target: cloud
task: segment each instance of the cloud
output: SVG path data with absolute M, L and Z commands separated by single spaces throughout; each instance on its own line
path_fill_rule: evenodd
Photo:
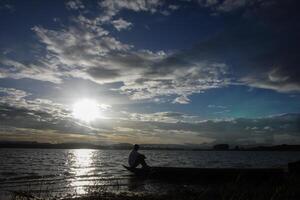
M 70 115 L 69 111 L 61 104 L 59 104 L 47 99 L 39 99 L 41 98 L 32 99 L 32 94 L 24 91 L 13 88 L 4 88 L 0 87 L 0 93 L 1 97 L 0 104 L 5 107 L 20 109 L 22 111 L 26 110 L 38 112 L 42 112 L 49 115 L 53 115 L 53 117 L 59 118 L 63 118 L 71 116 Z M 5 110 L 4 108 L 3 113 Z
M 268 0 L 264 1 L 258 0 L 223 0 L 225 1 L 217 0 L 198 0 L 198 2 L 200 5 L 201 6 L 206 7 L 210 9 L 213 15 L 224 14 L 234 12 L 238 10 L 245 9 L 262 6 L 267 5 L 268 5 L 274 2 L 274 0 Z
M 133 1 L 129 0 L 104 0 L 100 2 L 99 1 L 99 6 L 104 10 L 104 14 L 100 17 L 102 22 L 103 21 L 107 21 L 111 20 L 111 18 L 115 16 L 122 10 L 129 10 L 137 12 L 143 11 L 153 13 L 157 12 L 157 10 L 161 5 L 162 7 L 163 2 L 159 0 L 137 0 Z
M 71 0 L 67 2 L 66 3 L 66 7 L 71 10 L 77 10 L 84 9 L 85 7 L 81 1 L 79 0 Z
M 97 129 L 85 124 L 82 124 L 73 118 L 70 110 L 68 106 L 53 102 L 53 101 L 46 99 L 33 98 L 31 94 L 24 91 L 11 88 L 0 88 L 0 94 L 1 98 L 0 103 L 0 118 L 1 122 L 0 129 L 7 133 L 18 134 L 19 131 L 27 135 L 23 137 L 30 140 L 31 131 L 38 132 L 68 134 L 75 135 L 73 134 L 86 135 L 97 135 L 102 138 L 103 129 Z M 61 135 L 60 137 L 55 139 L 64 138 Z M 8 138 L 12 136 L 7 134 Z
M 57 79 L 65 78 L 70 76 L 79 78 L 95 80 L 89 73 L 93 73 L 93 76 L 99 77 L 101 73 L 96 73 L 93 69 L 94 67 L 98 67 L 102 69 L 103 73 L 107 72 L 106 75 L 113 74 L 118 72 L 113 72 L 109 73 L 109 71 L 115 71 L 114 69 L 110 69 L 103 58 L 111 51 L 122 51 L 130 49 L 130 45 L 124 44 L 112 37 L 107 35 L 109 33 L 93 22 L 83 17 L 79 17 L 76 22 L 78 27 L 71 27 L 68 29 L 64 29 L 60 31 L 53 31 L 45 29 L 41 27 L 35 27 L 32 29 L 38 36 L 40 40 L 45 46 L 49 53 L 39 61 L 45 66 L 50 66 L 47 68 L 54 68 L 53 70 L 59 71 L 56 78 Z
M 144 130 L 128 128 L 117 127 L 116 130 L 119 133 L 110 138 L 112 138 L 123 143 L 127 143 L 150 144 L 205 144 L 214 142 L 214 139 L 209 138 L 200 136 L 196 133 L 187 131 L 183 133 L 182 131 L 172 130 L 162 130 L 158 129 L 150 130 Z
M 222 87 L 227 84 L 224 78 L 226 75 L 227 67 L 224 63 L 204 62 L 199 60 L 197 55 L 190 57 L 183 53 L 174 53 L 168 54 L 162 51 L 154 52 L 147 50 L 134 50 L 132 45 L 122 43 L 112 36 L 99 24 L 97 19 L 92 20 L 80 15 L 78 18 L 74 19 L 75 25 L 64 29 L 55 31 L 46 29 L 41 27 L 35 27 L 32 29 L 38 36 L 40 40 L 45 46 L 48 52 L 44 63 L 51 63 L 56 66 L 57 70 L 61 72 L 59 78 L 71 76 L 78 78 L 88 79 L 98 83 L 104 83 L 123 82 L 123 86 L 119 87 L 120 92 L 127 95 L 132 99 L 140 100 L 173 95 L 184 96 L 186 97 L 194 93 L 198 93 L 206 89 Z M 181 99 L 177 99 L 177 104 Z
M 147 113 L 149 114 L 143 113 L 122 113 L 126 115 L 120 119 L 127 120 L 129 119 L 133 121 L 156 122 L 172 123 L 185 122 L 193 123 L 198 120 L 199 120 L 199 117 L 190 115 L 187 115 L 183 113 L 175 112 L 158 112 L 154 113 Z
M 226 109 L 227 107 L 228 106 L 219 105 L 215 105 L 212 104 L 208 105 L 208 108 L 212 108 L 221 109 Z
M 1 88 L 0 114 L 1 126 L 0 124 L 1 139 L 7 139 L 20 138 L 17 140 L 28 140 L 45 141 L 46 138 L 51 138 L 50 142 L 81 141 L 88 141 L 92 142 L 92 138 L 98 142 L 126 142 L 159 143 L 171 143 L 175 144 L 190 143 L 208 143 L 212 144 L 224 142 L 237 145 L 256 144 L 280 144 L 283 137 L 286 143 L 300 143 L 300 138 L 299 133 L 300 115 L 296 113 L 294 114 L 284 114 L 260 118 L 249 119 L 245 118 L 214 120 L 201 120 L 201 116 L 194 116 L 176 112 L 138 113 L 123 112 L 112 107 L 109 108 L 110 117 L 98 119 L 88 124 L 81 124 L 71 116 L 70 110 L 67 106 L 45 99 L 34 99 L 30 93 L 12 88 Z
M 181 144 L 188 141 L 195 144 L 208 143 L 212 144 L 221 143 L 228 143 L 232 145 L 243 145 L 254 144 L 261 145 L 282 144 L 283 141 L 279 138 L 285 138 L 284 142 L 291 144 L 296 144 L 300 142 L 300 137 L 299 133 L 300 129 L 299 125 L 300 115 L 298 114 L 285 114 L 260 118 L 244 118 L 216 120 L 197 120 L 200 117 L 194 116 L 189 116 L 196 120 L 189 120 L 187 115 L 171 112 L 161 112 L 148 114 L 138 113 L 127 113 L 128 117 L 127 119 L 123 118 L 116 120 L 111 124 L 114 130 L 110 138 L 114 138 L 123 142 L 130 141 L 145 143 L 174 143 Z M 107 121 L 100 123 L 94 123 L 94 127 L 100 127 L 107 123 Z
M 12 5 L 8 3 L 4 3 L 4 1 L 2 2 L 0 2 L 0 12 L 1 10 L 6 11 L 10 11 L 8 12 L 13 13 L 15 11 L 15 7 Z
M 198 2 L 201 6 L 208 7 L 214 6 L 219 3 L 219 0 L 198 0 Z
M 216 34 L 214 37 L 200 43 L 188 52 L 191 56 L 200 56 L 202 60 L 208 60 L 212 62 L 219 62 L 224 63 L 229 66 L 231 72 L 233 72 L 231 84 L 239 84 L 266 89 L 271 89 L 280 92 L 300 92 L 299 66 L 299 60 L 296 55 L 300 45 L 297 34 L 299 32 L 297 24 L 298 18 L 298 11 L 294 8 L 299 2 L 293 0 L 289 1 L 273 1 L 224 1 L 211 5 L 212 12 L 215 12 L 218 6 L 224 6 L 223 12 L 228 12 L 228 14 L 236 17 L 240 16 L 243 22 L 237 22 L 232 26 L 227 26 L 225 30 Z M 234 10 L 242 8 L 241 12 L 233 12 Z
M 173 102 L 174 103 L 185 104 L 189 104 L 190 103 L 190 99 L 185 96 L 181 96 L 176 98 L 175 98 Z
M 28 78 L 59 83 L 68 78 L 78 78 L 90 80 L 99 84 L 112 83 L 122 83 L 118 91 L 129 96 L 132 100 L 159 100 L 159 98 L 172 98 L 170 102 L 186 104 L 190 102 L 189 96 L 210 89 L 224 87 L 231 84 L 237 84 L 275 90 L 279 92 L 299 92 L 300 88 L 297 52 L 299 45 L 297 38 L 296 22 L 296 11 L 287 3 L 267 4 L 260 1 L 254 1 L 260 6 L 252 10 L 249 1 L 238 1 L 228 0 L 220 2 L 214 1 L 200 1 L 201 6 L 217 7 L 224 6 L 223 11 L 229 12 L 240 7 L 248 7 L 247 17 L 243 16 L 244 23 L 234 23 L 226 28 L 223 32 L 219 32 L 189 49 L 173 52 L 136 49 L 133 45 L 124 43 L 115 37 L 105 28 L 108 22 L 102 19 L 107 15 L 119 30 L 131 27 L 123 18 L 113 19 L 122 9 L 138 12 L 143 11 L 152 13 L 159 12 L 164 3 L 160 1 L 122 1 L 100 1 L 99 6 L 105 11 L 103 15 L 92 17 L 88 17 L 81 14 L 73 18 L 68 26 L 53 30 L 39 26 L 35 26 L 31 29 L 38 37 L 40 43 L 44 45 L 46 54 L 42 56 L 33 64 L 24 64 L 20 61 L 9 59 L 0 59 L 1 64 L 5 66 L 0 69 L 0 76 L 14 78 Z M 289 18 L 275 11 L 280 9 L 290 16 Z M 257 21 L 265 22 L 257 24 Z
M 252 74 L 244 77 L 240 79 L 241 81 L 242 82 L 252 87 L 258 88 L 269 89 L 284 93 L 295 92 L 300 92 L 300 82 L 299 82 L 297 77 L 294 77 L 294 75 L 289 73 L 294 71 L 297 74 L 299 74 L 296 69 L 290 72 L 285 72 L 283 71 L 287 69 L 279 68 L 271 68 L 270 70 L 260 74 L 259 76 L 255 76 Z
M 192 133 L 209 140 L 214 143 L 224 143 L 244 145 L 251 144 L 280 144 L 283 142 L 277 138 L 285 137 L 285 142 L 293 144 L 296 144 L 300 142 L 300 137 L 299 133 L 300 129 L 299 125 L 300 115 L 298 114 L 283 114 L 281 115 L 273 116 L 262 118 L 249 119 L 247 118 L 241 118 L 226 120 L 209 120 L 196 122 L 192 123 L 188 122 L 168 122 L 163 119 L 161 121 L 159 116 L 154 120 L 147 121 L 141 120 L 138 123 L 130 121 L 126 122 L 122 121 L 119 125 L 120 126 L 134 130 L 140 130 L 152 132 L 159 130 L 161 136 L 164 132 L 169 132 L 176 131 L 184 136 L 186 132 Z
M 207 62 L 200 59 L 197 59 L 198 55 L 190 57 L 183 53 L 167 53 L 163 51 L 154 52 L 147 50 L 134 50 L 132 45 L 123 43 L 110 35 L 109 31 L 103 28 L 103 23 L 102 17 L 88 18 L 80 14 L 78 17 L 73 18 L 70 26 L 57 30 L 51 30 L 38 26 L 32 28 L 45 48 L 47 53 L 37 61 L 37 65 L 26 66 L 18 61 L 6 60 L 2 62 L 7 66 L 15 66 L 17 70 L 10 68 L 5 68 L 1 69 L 1 77 L 22 78 L 26 77 L 41 80 L 46 80 L 58 83 L 69 77 L 87 79 L 101 84 L 106 83 L 121 82 L 124 84 L 118 89 L 121 93 L 126 95 L 135 100 L 160 98 L 166 96 L 176 96 L 174 102 L 179 103 L 188 103 L 188 96 L 194 93 L 198 93 L 208 89 L 222 87 L 228 83 L 223 78 L 226 74 L 226 66 L 224 63 L 212 62 Z M 142 11 L 157 12 L 159 7 L 163 4 L 159 1 L 144 1 L 103 1 L 99 4 L 111 17 L 116 15 L 120 10 L 125 9 L 131 10 L 137 12 Z M 121 18 L 114 20 L 112 22 L 118 30 L 128 28 L 132 25 Z M 68 2 L 73 9 L 80 8 L 80 1 L 72 1 Z
M 222 79 L 226 74 L 226 65 L 215 63 L 197 63 L 197 61 L 191 60 L 187 60 L 177 56 L 178 62 L 173 62 L 173 58 L 167 57 L 159 61 L 149 67 L 144 73 L 143 77 L 148 77 L 136 79 L 134 82 L 124 82 L 124 86 L 119 89 L 128 95 L 133 99 L 150 99 L 155 97 L 175 95 L 182 96 L 186 97 L 194 93 L 199 93 L 208 89 L 222 87 L 226 85 L 226 79 Z M 188 102 L 186 98 L 184 102 L 184 97 L 180 97 L 176 102 L 178 104 L 181 99 L 181 103 Z
M 177 5 L 172 4 L 168 6 L 169 9 L 173 10 L 177 10 L 181 7 L 178 5 Z
M 216 7 L 216 10 L 222 12 L 230 12 L 235 10 L 246 6 L 249 1 L 250 0 L 226 0 L 221 3 L 221 4 Z
M 131 28 L 133 24 L 132 23 L 125 20 L 121 18 L 120 18 L 116 20 L 113 20 L 112 22 L 113 26 L 119 31 L 123 30 L 124 29 L 129 29 Z
M 5 77 L 16 79 L 28 78 L 37 80 L 46 81 L 57 83 L 61 83 L 60 72 L 56 70 L 53 66 L 50 65 L 46 66 L 42 63 L 38 64 L 28 64 L 26 65 L 14 60 L 4 58 L 0 59 L 0 63 L 3 67 L 0 68 L 0 78 L 7 78 Z
M 53 130 L 42 130 L 26 128 L 3 127 L 0 126 L 0 140 L 3 141 L 30 141 L 30 142 L 34 141 L 42 143 L 78 143 L 79 141 L 83 143 L 88 143 L 99 144 L 110 143 L 112 142 L 106 140 L 106 138 L 100 135 L 75 134 L 70 133 L 66 132 L 62 132 Z

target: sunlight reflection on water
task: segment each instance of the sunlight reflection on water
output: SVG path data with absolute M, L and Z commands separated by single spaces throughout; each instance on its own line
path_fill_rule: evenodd
M 86 192 L 85 188 L 82 186 L 87 185 L 91 185 L 93 184 L 93 180 L 88 180 L 88 175 L 92 172 L 93 168 L 92 165 L 93 167 L 94 160 L 93 162 L 95 150 L 89 149 L 76 149 L 69 153 L 73 154 L 72 155 L 71 158 L 72 160 L 70 168 L 74 173 L 75 177 L 74 180 L 71 181 L 70 185 L 75 188 L 76 188 L 76 193 L 79 195 L 85 194 Z

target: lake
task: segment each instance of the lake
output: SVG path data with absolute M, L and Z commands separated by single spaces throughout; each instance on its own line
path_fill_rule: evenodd
M 7 198 L 8 191 L 29 191 L 35 193 L 49 192 L 56 195 L 63 195 L 70 194 L 79 196 L 89 192 L 90 188 L 103 186 L 101 189 L 120 191 L 147 192 L 163 190 L 166 184 L 149 180 L 137 180 L 127 171 L 122 166 L 122 164 L 127 165 L 128 150 L 104 150 L 82 149 L 0 149 L 0 199 Z M 154 166 L 191 167 L 274 167 L 286 167 L 288 162 L 300 160 L 300 152 L 254 151 L 182 151 L 160 150 L 147 150 L 140 152 L 146 155 L 148 164 Z

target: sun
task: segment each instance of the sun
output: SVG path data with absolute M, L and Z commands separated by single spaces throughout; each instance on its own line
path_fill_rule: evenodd
M 72 110 L 74 111 L 72 113 L 74 117 L 85 122 L 90 122 L 96 119 L 101 117 L 101 112 L 100 107 L 95 100 L 87 99 L 83 99 L 73 104 Z

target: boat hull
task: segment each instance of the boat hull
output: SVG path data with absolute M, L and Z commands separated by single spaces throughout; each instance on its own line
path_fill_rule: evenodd
M 175 180 L 203 181 L 210 182 L 230 180 L 239 178 L 245 180 L 250 181 L 254 181 L 270 179 L 279 179 L 284 177 L 285 173 L 282 168 L 188 168 L 166 167 L 151 167 L 146 169 L 140 168 L 135 168 L 133 169 L 129 167 L 124 166 L 127 170 L 139 177 L 160 179 Z

